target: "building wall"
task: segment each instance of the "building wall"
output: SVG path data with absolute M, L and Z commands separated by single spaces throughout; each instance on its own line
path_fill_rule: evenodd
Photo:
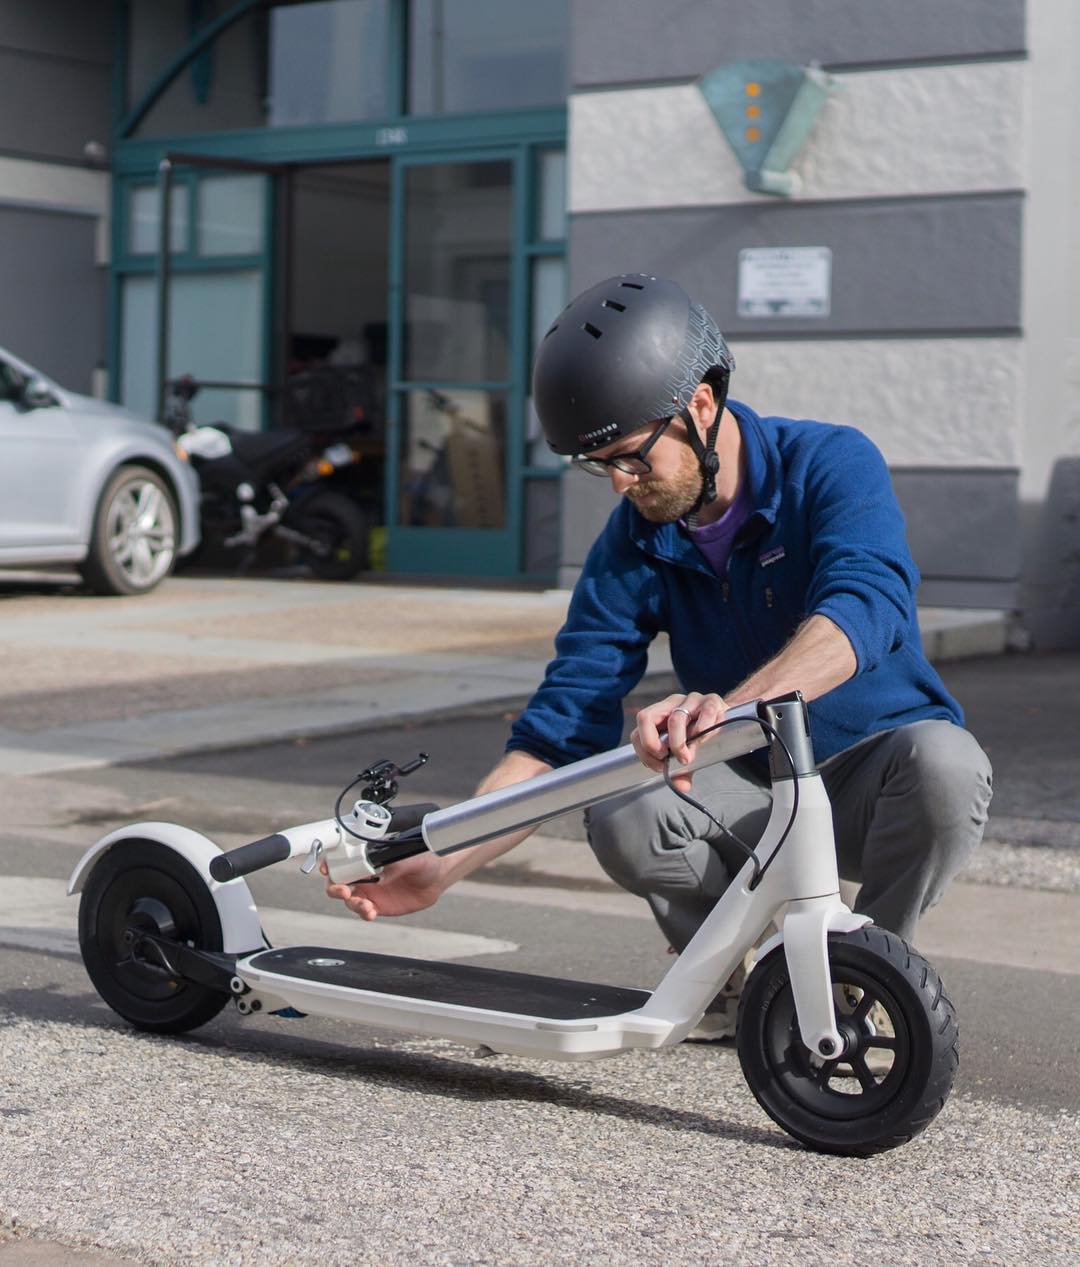
M 710 310 L 728 335 L 738 361 L 731 394 L 762 412 L 853 423 L 872 437 L 888 459 L 923 577 L 920 602 L 1012 608 L 1020 601 L 1023 556 L 1021 487 L 1028 457 L 1023 419 L 1030 403 L 1027 315 L 1031 306 L 1025 263 L 1031 152 L 1033 66 L 1028 57 L 1024 0 L 765 0 L 753 6 L 699 1 L 682 5 L 676 23 L 662 6 L 581 0 L 574 9 L 570 137 L 570 293 L 620 271 L 647 271 L 676 278 Z M 795 167 L 803 183 L 790 200 L 748 192 L 740 166 L 693 81 L 717 65 L 756 56 L 822 64 L 838 80 Z M 765 246 L 826 246 L 832 250 L 832 303 L 825 318 L 745 318 L 735 311 L 738 250 Z M 563 579 L 574 576 L 612 501 L 570 475 L 564 483 Z
M 1029 121 L 1027 163 L 1029 176 L 1024 227 L 1023 325 L 1025 329 L 1022 403 L 1018 416 L 1018 442 L 1022 455 L 1020 482 L 1023 559 L 1023 580 L 1020 599 L 1023 622 L 1038 647 L 1080 645 L 1080 301 L 1080 22 L 1080 12 L 1073 0 L 1033 0 L 1029 7 L 1030 73 L 1026 105 Z
M 0 0 L 0 342 L 74 391 L 90 391 L 105 352 L 105 266 L 107 262 L 109 185 L 107 173 L 89 168 L 83 147 L 89 142 L 108 143 L 110 130 L 113 5 L 110 0 Z

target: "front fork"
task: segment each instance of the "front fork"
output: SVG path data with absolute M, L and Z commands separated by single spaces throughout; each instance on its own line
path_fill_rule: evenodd
M 670 1022 L 687 1033 L 758 936 L 773 922 L 782 930 L 758 949 L 759 961 L 782 944 L 787 962 L 801 1036 L 806 1046 L 818 1057 L 835 1059 L 844 1042 L 836 1025 L 828 952 L 828 933 L 852 931 L 870 922 L 867 917 L 853 914 L 840 898 L 830 803 L 818 773 L 798 777 L 798 807 L 793 821 L 795 778 L 774 781 L 771 818 L 755 851 L 761 872 L 756 884 L 754 864 L 746 862 L 656 990 L 644 1012 Z

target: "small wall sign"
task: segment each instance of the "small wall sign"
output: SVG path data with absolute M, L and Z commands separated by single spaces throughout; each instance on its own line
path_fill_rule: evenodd
M 830 314 L 831 294 L 831 249 L 826 247 L 745 248 L 739 252 L 737 313 L 739 317 L 755 318 L 798 317 L 826 317 Z

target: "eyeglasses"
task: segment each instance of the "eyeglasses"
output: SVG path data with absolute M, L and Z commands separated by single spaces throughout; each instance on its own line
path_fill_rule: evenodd
M 670 417 L 661 422 L 647 441 L 637 450 L 616 455 L 610 458 L 595 457 L 580 455 L 572 458 L 572 464 L 577 468 L 587 473 L 598 476 L 607 476 L 611 468 L 630 475 L 643 475 L 651 472 L 652 468 L 646 456 L 650 450 L 664 433 L 674 419 Z

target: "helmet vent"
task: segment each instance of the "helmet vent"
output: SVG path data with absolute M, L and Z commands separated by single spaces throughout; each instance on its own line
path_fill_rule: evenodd
M 599 339 L 602 335 L 602 331 L 590 323 L 586 322 L 582 328 L 595 339 Z
M 631 282 L 624 282 L 619 283 L 621 287 L 635 289 L 640 291 L 644 289 L 644 285 Z
M 621 312 L 625 311 L 625 305 L 616 301 L 605 299 L 602 304 L 604 307 Z
M 544 336 L 544 340 L 545 339 L 555 332 L 558 328 L 558 322 L 557 322 L 551 326 Z

